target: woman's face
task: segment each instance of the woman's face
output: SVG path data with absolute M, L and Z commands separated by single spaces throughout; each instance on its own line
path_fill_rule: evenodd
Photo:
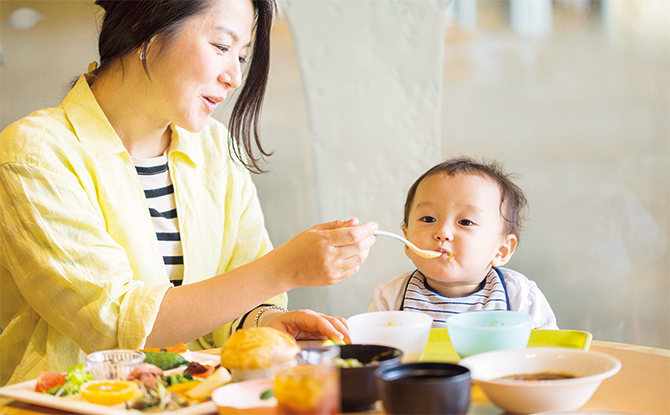
M 441 257 L 434 259 L 425 259 L 408 250 L 407 254 L 421 272 L 428 278 L 432 287 L 445 295 L 460 296 L 468 294 L 476 290 L 492 265 L 497 266 L 501 265 L 499 256 L 501 247 L 507 238 L 503 236 L 503 220 L 500 213 L 501 191 L 493 180 L 476 175 L 460 174 L 450 176 L 446 174 L 437 174 L 428 177 L 419 184 L 409 215 L 407 226 L 403 229 L 406 237 L 420 248 L 444 252 Z M 451 259 L 448 254 L 454 254 Z
M 154 116 L 159 119 L 164 119 L 192 132 L 196 132 L 203 129 L 208 118 L 233 89 L 239 87 L 242 81 L 242 65 L 249 51 L 252 29 L 254 21 L 254 9 L 250 0 L 215 0 L 206 12 L 186 19 L 180 30 L 159 54 L 162 45 L 149 43 L 147 61 L 151 78 L 148 82 L 148 99 L 155 105 Z

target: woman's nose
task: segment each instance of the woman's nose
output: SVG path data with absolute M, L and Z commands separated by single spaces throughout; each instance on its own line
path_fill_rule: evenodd
M 219 81 L 227 85 L 233 89 L 237 88 L 241 85 L 242 81 L 242 72 L 241 63 L 237 60 L 232 61 L 234 62 L 229 63 L 219 75 Z

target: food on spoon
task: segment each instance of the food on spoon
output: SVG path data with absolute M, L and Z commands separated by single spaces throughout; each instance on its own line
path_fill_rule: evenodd
M 237 381 L 270 376 L 270 369 L 275 365 L 280 365 L 288 363 L 294 360 L 297 354 L 301 349 L 294 338 L 286 333 L 270 327 L 255 327 L 237 330 L 228 340 L 221 350 L 221 365 L 231 370 L 233 379 Z

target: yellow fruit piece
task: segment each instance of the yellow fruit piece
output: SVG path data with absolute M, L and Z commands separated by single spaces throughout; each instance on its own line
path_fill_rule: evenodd
M 127 401 L 132 397 L 137 386 L 135 382 L 122 380 L 95 380 L 87 382 L 80 386 L 80 392 L 83 398 L 89 402 L 102 405 L 110 406 L 122 403 Z
M 215 389 L 227 383 L 229 383 L 232 379 L 230 374 L 225 367 L 219 367 L 215 372 L 186 393 L 187 396 L 192 399 L 202 399 L 207 397 Z
M 180 383 L 167 387 L 167 391 L 170 392 L 184 393 L 190 390 L 201 383 L 201 381 L 200 381 L 194 380 L 196 381 L 192 381 L 181 383 Z

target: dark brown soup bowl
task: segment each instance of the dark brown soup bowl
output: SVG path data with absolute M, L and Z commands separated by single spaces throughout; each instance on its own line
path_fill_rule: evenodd
M 403 414 L 465 414 L 469 408 L 471 387 L 471 378 L 469 369 L 455 364 L 426 362 L 388 365 L 378 369 L 375 373 L 378 390 L 383 403 L 385 412 L 392 415 Z
M 340 373 L 341 389 L 341 402 L 343 412 L 353 412 L 364 411 L 373 408 L 379 398 L 374 374 L 377 369 L 400 361 L 403 353 L 398 349 L 386 346 L 359 344 L 349 344 L 340 346 L 340 359 L 356 359 L 365 366 L 359 367 L 348 367 L 342 368 Z

